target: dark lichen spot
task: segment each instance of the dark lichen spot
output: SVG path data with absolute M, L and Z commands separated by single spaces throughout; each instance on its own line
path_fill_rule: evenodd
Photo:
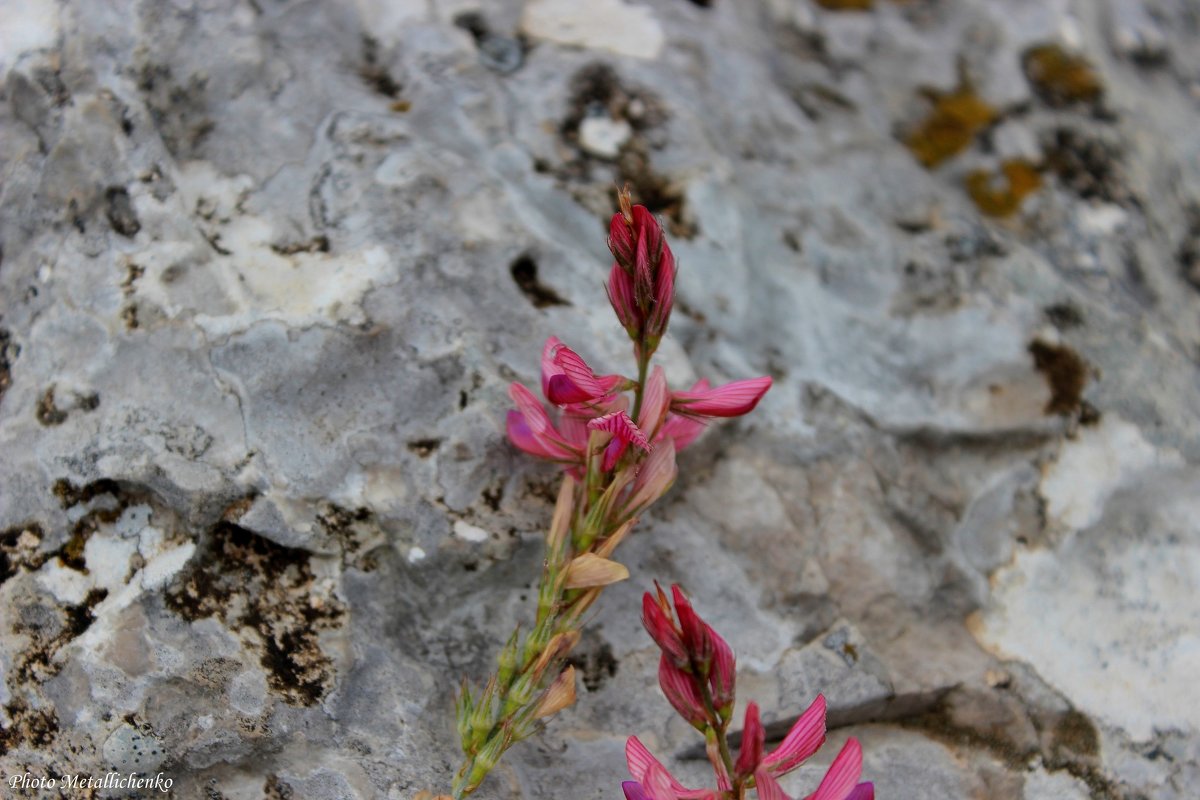
M 266 777 L 263 789 L 264 795 L 264 800 L 295 800 L 295 794 L 291 785 L 280 779 L 278 775 L 271 774 Z
M 306 241 L 277 244 L 272 244 L 271 249 L 278 254 L 286 256 L 302 253 L 327 253 L 331 250 L 328 238 L 323 235 L 317 235 Z
M 359 71 L 360 77 L 376 92 L 386 97 L 394 100 L 398 98 L 402 90 L 401 84 L 395 80 L 379 61 L 379 46 L 377 40 L 369 36 L 364 36 L 362 42 L 362 55 L 363 63 Z
M 1032 46 L 1022 54 L 1022 66 L 1026 76 L 1038 97 L 1051 107 L 1063 107 L 1079 103 L 1098 103 L 1103 97 L 1103 85 L 1098 75 L 1088 60 L 1081 55 L 1071 52 L 1057 44 L 1050 43 Z
M 59 650 L 86 631 L 95 620 L 94 608 L 107 597 L 107 589 L 91 589 L 80 604 L 51 608 L 43 606 L 25 607 L 18 616 L 18 620 L 13 627 L 13 632 L 27 636 L 30 642 L 14 659 L 13 676 L 18 684 L 40 684 L 59 673 L 62 665 L 53 659 Z
M 1178 249 L 1177 258 L 1182 276 L 1193 288 L 1200 290 L 1200 207 L 1190 209 L 1190 223 Z M 3 391 L 4 379 L 2 353 L 4 331 L 0 331 L 0 395 Z
M 39 423 L 47 427 L 60 425 L 68 418 L 67 413 L 56 406 L 55 399 L 55 387 L 52 385 L 47 388 L 39 399 L 35 409 L 35 415 Z
M 1099 754 L 1099 735 L 1093 723 L 1084 714 L 1072 708 L 1063 714 L 1053 727 L 1051 744 L 1054 755 L 1061 757 L 1079 756 L 1091 758 Z
M 1025 197 L 1036 191 L 1041 185 L 1041 177 L 1033 164 L 1021 159 L 1013 159 L 1002 162 L 999 173 L 982 170 L 973 170 L 965 176 L 965 185 L 968 193 L 981 212 L 989 216 L 1002 217 L 1009 216 L 1017 211 Z
M 128 192 L 124 187 L 114 186 L 106 189 L 106 216 L 113 230 L 119 234 L 128 238 L 134 237 L 140 229 L 140 223 L 131 202 Z
M 928 89 L 922 91 L 931 106 L 927 117 L 905 137 L 905 144 L 921 164 L 930 169 L 967 149 L 977 134 L 983 131 L 997 119 L 997 111 L 977 94 L 971 83 L 963 78 L 955 89 L 948 92 Z
M 610 65 L 602 62 L 593 62 L 583 67 L 574 74 L 570 83 L 570 97 L 567 114 L 561 123 L 560 131 L 565 140 L 572 144 L 577 144 L 579 127 L 585 118 L 599 114 L 608 114 L 613 120 L 625 120 L 635 132 L 644 132 L 663 123 L 668 116 L 658 97 L 649 91 L 623 84 L 616 72 Z
M 538 276 L 538 266 L 530 254 L 523 254 L 510 264 L 510 272 L 514 281 L 520 290 L 537 309 L 560 305 L 570 305 L 556 291 L 540 282 Z
M 1084 317 L 1082 311 L 1076 306 L 1070 303 L 1064 302 L 1051 305 L 1044 309 L 1044 313 L 1048 321 L 1061 330 L 1077 328 L 1084 324 Z
M 8 329 L 0 328 L 0 402 L 11 384 L 11 367 L 19 353 L 19 347 L 12 339 L 11 333 Z
M 599 691 L 608 680 L 617 674 L 619 663 L 615 657 L 609 643 L 590 639 L 584 646 L 576 648 L 566 663 L 576 668 L 581 675 L 584 686 L 590 692 Z
M 652 168 L 646 146 L 638 139 L 634 139 L 621 150 L 617 160 L 618 183 L 629 188 L 635 202 L 644 206 L 654 214 L 666 216 L 667 230 L 672 236 L 692 239 L 698 232 L 697 227 L 686 212 L 683 188 Z M 618 210 L 617 190 L 614 186 L 611 195 L 613 213 Z
M 345 608 L 336 598 L 322 594 L 315 585 L 308 552 L 279 545 L 234 524 L 221 521 L 209 533 L 193 561 L 164 594 L 166 606 L 184 619 L 218 618 L 232 629 L 253 632 L 252 644 L 260 651 L 260 662 L 266 671 L 269 687 L 291 705 L 310 706 L 320 701 L 332 686 L 334 675 L 332 660 L 319 648 L 318 631 L 336 627 L 345 617 Z
M 12 577 L 21 569 L 34 570 L 40 568 L 46 559 L 46 555 L 39 551 L 39 546 L 46 536 L 40 525 L 32 521 L 0 531 L 0 585 Z
M 53 709 L 31 708 L 22 700 L 16 700 L 5 706 L 5 711 L 10 721 L 7 726 L 0 726 L 0 755 L 5 755 L 22 746 L 28 746 L 34 748 L 47 748 L 53 744 L 59 731 L 59 723 Z
M 376 568 L 376 561 L 366 551 L 368 542 L 377 539 L 378 525 L 374 514 L 366 507 L 348 509 L 331 502 L 325 502 L 320 507 L 317 514 L 317 520 L 326 534 L 337 541 L 342 551 L 344 566 L 353 566 L 366 572 Z
M 485 504 L 493 511 L 499 512 L 501 501 L 503 497 L 503 487 L 502 483 L 498 483 L 485 489 L 480 493 Z
M 406 444 L 409 450 L 422 458 L 426 458 L 436 451 L 440 445 L 442 440 L 438 438 L 424 438 L 410 441 Z
M 1094 136 L 1082 133 L 1070 128 L 1060 127 L 1051 131 L 1042 144 L 1046 165 L 1066 189 L 1085 199 L 1093 199 L 1120 204 L 1137 204 L 1135 199 L 1125 180 L 1121 166 L 1122 153 L 1116 145 Z
M 1033 357 L 1035 368 L 1044 375 L 1051 392 L 1051 397 L 1043 411 L 1048 415 L 1070 415 L 1079 411 L 1083 392 L 1089 377 L 1090 369 L 1088 363 L 1072 349 L 1063 345 L 1053 344 L 1040 340 L 1034 340 L 1029 346 L 1029 351 Z

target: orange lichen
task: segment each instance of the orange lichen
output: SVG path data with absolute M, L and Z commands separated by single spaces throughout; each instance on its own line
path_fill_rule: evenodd
M 992 123 L 997 117 L 997 111 L 982 99 L 966 81 L 950 92 L 926 91 L 933 106 L 924 121 L 908 135 L 905 144 L 921 164 L 927 168 L 932 168 L 968 148 L 976 134 Z
M 1103 85 L 1098 74 L 1087 59 L 1056 44 L 1044 44 L 1031 47 L 1023 53 L 1022 64 L 1025 74 L 1038 96 L 1050 106 L 1061 107 L 1077 103 L 1094 103 L 1101 99 L 1103 92 Z
M 1041 177 L 1033 165 L 1022 159 L 1012 159 L 1002 163 L 999 172 L 995 173 L 983 169 L 971 171 L 965 178 L 966 189 L 980 211 L 990 216 L 1004 217 L 1013 214 L 1019 207 L 1024 198 L 1041 187 Z
M 871 10 L 873 7 L 873 0 L 815 0 L 816 4 L 823 8 L 831 10 Z

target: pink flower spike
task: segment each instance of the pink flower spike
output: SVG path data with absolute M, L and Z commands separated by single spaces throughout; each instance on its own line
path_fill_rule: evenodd
M 672 706 L 689 723 L 702 731 L 707 722 L 707 716 L 700 694 L 692 680 L 692 677 L 673 665 L 668 657 L 664 654 L 660 657 L 659 674 L 659 682 L 661 690 Z
M 760 767 L 755 773 L 755 784 L 759 800 L 792 800 L 786 794 L 773 775 L 764 767 Z
M 647 437 L 653 440 L 656 436 L 666 416 L 668 410 L 669 396 L 665 374 L 660 366 L 655 366 L 646 382 L 638 424 Z
M 768 376 L 736 381 L 717 387 L 705 390 L 673 393 L 670 409 L 677 413 L 691 416 L 734 417 L 746 414 L 754 408 L 772 385 L 772 379 Z
M 807 800 L 846 800 L 855 789 L 862 770 L 862 747 L 855 738 L 849 738 L 834 760 L 818 788 Z
M 750 702 L 746 710 L 739 753 L 735 768 L 736 774 L 740 776 L 747 776 L 755 772 L 762 758 L 765 733 L 760 717 L 759 709 L 756 703 Z
M 629 444 L 633 444 L 645 451 L 649 451 L 650 447 L 646 437 L 625 411 L 616 411 L 594 419 L 588 423 L 588 428 L 592 430 L 601 430 L 612 434 L 617 438 Z
M 782 775 L 794 769 L 818 750 L 825 740 L 825 730 L 826 702 L 824 696 L 819 694 L 806 711 L 797 719 L 780 745 L 763 759 L 763 764 L 769 767 L 773 774 Z

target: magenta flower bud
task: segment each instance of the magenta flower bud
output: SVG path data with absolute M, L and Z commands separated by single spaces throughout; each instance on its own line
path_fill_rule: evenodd
M 684 645 L 694 665 L 699 668 L 702 674 L 708 674 L 711 668 L 713 656 L 713 644 L 709 634 L 711 630 L 695 612 L 690 603 L 678 585 L 674 584 L 671 588 L 677 616 L 679 620 Z
M 736 675 L 736 660 L 732 649 L 725 640 L 710 627 L 706 625 L 708 637 L 713 647 L 713 659 L 709 677 L 710 687 L 715 707 L 724 719 L 728 719 L 732 713 L 735 697 Z
M 632 223 L 632 211 L 625 211 L 628 195 L 622 198 L 623 211 L 613 215 L 610 222 L 610 234 L 608 240 L 608 246 L 618 264 L 626 272 L 632 274 L 634 266 L 634 255 L 636 248 L 636 235 Z
M 672 664 L 664 652 L 660 659 L 659 672 L 659 684 L 664 695 L 679 714 L 687 721 L 699 730 L 704 730 L 707 724 L 707 716 L 701 696 L 692 676 Z
M 675 295 L 675 276 L 676 272 L 673 255 L 669 247 L 664 246 L 662 257 L 655 280 L 652 300 L 645 327 L 645 335 L 648 340 L 657 341 L 662 337 L 667 329 Z
M 688 657 L 681 638 L 669 615 L 669 609 L 664 610 L 648 591 L 643 596 L 643 624 L 650 636 L 675 666 L 683 668 L 689 664 Z
M 623 270 L 619 264 L 614 263 L 610 272 L 610 277 L 606 288 L 610 302 L 619 321 L 631 338 L 639 338 L 644 324 L 644 318 L 636 303 L 634 296 L 634 285 L 632 276 Z
M 765 737 L 765 731 L 760 718 L 759 709 L 756 703 L 750 702 L 746 710 L 739 755 L 735 767 L 736 774 L 740 777 L 750 776 L 756 770 L 762 757 Z

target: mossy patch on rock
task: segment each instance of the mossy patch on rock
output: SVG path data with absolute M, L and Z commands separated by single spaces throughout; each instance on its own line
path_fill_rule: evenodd
M 1054 43 L 1047 43 L 1034 46 L 1025 51 L 1022 57 L 1022 66 L 1026 76 L 1038 97 L 1049 106 L 1060 108 L 1079 103 L 1098 103 L 1103 97 L 1104 87 L 1099 75 L 1088 60 L 1082 56 Z
M 978 95 L 968 81 L 962 80 L 955 89 L 947 92 L 928 90 L 924 92 L 931 105 L 928 115 L 905 139 L 905 144 L 922 165 L 931 169 L 967 149 L 977 135 L 997 119 L 998 111 Z
M 1024 159 L 1012 159 L 1002 163 L 998 172 L 975 170 L 967 174 L 964 181 L 968 193 L 979 210 L 986 215 L 997 217 L 1010 216 L 1018 210 L 1023 200 L 1042 186 L 1041 176 L 1034 165 Z

